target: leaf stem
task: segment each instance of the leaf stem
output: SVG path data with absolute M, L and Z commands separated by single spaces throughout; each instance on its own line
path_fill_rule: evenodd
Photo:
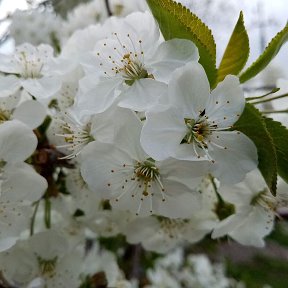
M 264 114 L 281 113 L 288 113 L 288 109 L 284 109 L 286 110 L 265 110 L 260 112 Z
M 281 88 L 276 88 L 271 91 L 263 95 L 254 97 L 248 97 L 247 96 L 246 101 L 256 100 L 261 99 L 265 97 L 275 93 L 279 91 L 280 89 Z
M 266 99 L 254 102 L 251 102 L 251 104 L 254 104 L 252 105 L 263 103 L 268 102 L 279 99 L 284 98 L 288 96 L 288 93 L 281 95 L 269 98 L 270 99 Z

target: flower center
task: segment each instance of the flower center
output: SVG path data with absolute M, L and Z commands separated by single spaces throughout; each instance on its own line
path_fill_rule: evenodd
M 185 219 L 171 219 L 164 217 L 157 217 L 160 222 L 161 229 L 169 238 L 174 239 L 178 239 L 181 237 L 181 233 L 185 230 L 186 226 L 189 222 L 189 220 Z
M 71 159 L 79 155 L 84 147 L 89 143 L 95 140 L 91 134 L 90 135 L 91 129 L 91 124 L 90 122 L 85 125 L 80 124 L 75 120 L 70 117 L 65 113 L 65 117 L 69 121 L 66 121 L 61 118 L 58 118 L 55 120 L 61 123 L 59 128 L 62 130 L 62 133 L 55 133 L 55 136 L 63 137 L 66 144 L 62 145 L 58 145 L 57 148 L 65 148 L 69 151 L 72 153 L 60 159 Z
M 41 258 L 42 257 L 38 257 L 38 264 L 39 264 L 42 275 L 48 276 L 49 277 L 53 277 L 54 273 L 55 275 L 55 270 L 57 259 L 57 255 L 56 257 L 50 260 L 46 260 Z
M 125 83 L 130 86 L 134 83 L 134 81 L 145 78 L 150 78 L 147 71 L 144 66 L 144 64 L 140 62 L 137 58 L 135 59 L 134 60 L 132 54 L 127 54 L 123 56 L 123 67 L 119 68 L 119 70 L 115 73 L 122 73 L 125 80 Z
M 163 192 L 164 190 L 160 180 L 160 175 L 159 168 L 155 166 L 155 161 L 151 158 L 148 159 L 142 162 L 137 162 L 135 166 L 134 173 L 136 180 L 143 183 L 143 190 L 142 194 L 143 196 L 147 196 L 149 195 L 149 191 L 148 191 L 151 186 L 152 181 L 157 181 L 160 185 Z
M 187 133 L 186 134 L 181 142 L 181 144 L 185 143 L 190 144 L 194 142 L 196 142 L 200 148 L 204 148 L 207 149 L 207 144 L 205 141 L 207 137 L 207 136 L 211 134 L 210 126 L 207 120 L 206 119 L 198 120 L 197 121 L 193 119 L 187 118 L 185 118 L 184 121 L 186 125 L 187 129 Z
M 269 193 L 267 188 L 266 188 L 261 191 L 255 196 L 253 197 L 251 201 L 251 205 L 259 205 L 266 209 L 273 211 L 277 208 L 277 199 L 274 197 Z
M 120 36 L 116 33 L 112 33 L 114 42 L 113 43 L 114 47 L 108 47 L 110 42 L 104 43 L 105 51 L 102 53 L 98 52 L 97 55 L 100 59 L 105 61 L 100 63 L 100 67 L 105 70 L 104 74 L 110 77 L 118 75 L 124 80 L 127 85 L 131 86 L 135 81 L 140 79 L 149 78 L 154 79 L 153 75 L 149 74 L 144 64 L 144 52 L 142 48 L 142 40 L 136 40 L 128 34 L 124 37 L 122 36 L 120 41 Z M 111 50 L 107 58 L 107 51 L 106 49 Z
M 147 181 L 149 182 L 153 181 L 158 177 L 160 176 L 159 170 L 155 165 L 155 161 L 151 159 L 152 160 L 148 159 L 146 161 L 142 162 L 138 162 L 136 163 L 134 172 L 137 178 L 143 181 Z
M 0 109 L 0 124 L 5 122 L 9 120 L 10 118 L 10 114 L 8 110 L 4 110 Z
M 20 64 L 22 67 L 22 69 L 21 76 L 26 79 L 31 78 L 42 78 L 41 71 L 43 67 L 43 63 L 40 58 L 35 57 L 35 55 L 28 55 L 24 52 L 23 51 L 18 54 L 18 58 L 17 59 Z
M 0 159 L 0 191 L 1 189 L 1 184 L 3 179 L 3 175 L 2 175 L 4 171 L 3 167 L 4 168 L 6 164 L 6 162 L 5 161 Z M 0 194 L 1 196 L 1 191 Z
M 161 197 L 163 203 L 166 201 L 164 192 L 166 192 L 162 183 L 161 176 L 159 168 L 155 165 L 155 161 L 151 158 L 149 158 L 143 161 L 136 161 L 134 165 L 127 164 L 123 164 L 120 170 L 121 184 L 121 188 L 122 192 L 114 199 L 117 203 L 128 192 L 135 201 L 139 201 L 139 205 L 136 214 L 137 216 L 140 213 L 143 201 L 150 200 L 150 213 L 153 214 L 153 199 L 156 195 Z M 111 178 L 109 183 L 107 183 L 108 187 L 118 186 L 119 180 L 116 179 L 119 177 L 114 177 L 115 183 Z M 112 169 L 111 172 L 113 174 L 117 174 L 117 169 Z M 124 176 L 126 178 L 121 178 Z

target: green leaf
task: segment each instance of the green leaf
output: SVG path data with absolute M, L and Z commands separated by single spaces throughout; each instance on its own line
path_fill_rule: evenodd
M 238 75 L 245 65 L 248 59 L 250 50 L 249 45 L 249 40 L 247 32 L 245 28 L 244 22 L 243 15 L 242 11 L 241 11 L 237 22 L 228 44 L 225 51 L 218 70 L 218 75 L 217 82 L 221 82 L 225 77 L 226 75 L 230 74 L 234 75 Z
M 247 81 L 255 76 L 265 68 L 278 53 L 281 47 L 287 42 L 288 38 L 288 25 L 286 25 L 270 42 L 263 52 L 255 62 L 240 75 L 240 82 L 242 83 Z
M 269 132 L 273 139 L 274 144 L 276 148 L 277 158 L 277 163 L 278 173 L 287 183 L 288 181 L 288 129 L 285 127 L 279 122 L 273 120 L 269 118 L 264 118 L 266 126 Z
M 269 133 L 261 113 L 251 104 L 247 103 L 243 113 L 239 119 L 233 127 L 236 130 L 243 132 L 246 135 L 253 141 L 257 148 L 258 152 L 258 160 L 259 162 L 258 167 L 262 174 L 272 194 L 274 195 L 276 194 L 277 174 L 277 159 L 276 150 L 272 138 Z
M 199 51 L 200 58 L 199 63 L 204 67 L 212 89 L 215 86 L 217 77 L 216 62 L 216 45 L 210 29 L 194 14 L 182 5 L 171 0 L 146 0 L 154 16 L 158 22 L 161 31 L 165 39 L 168 40 L 175 38 L 186 39 L 193 41 Z

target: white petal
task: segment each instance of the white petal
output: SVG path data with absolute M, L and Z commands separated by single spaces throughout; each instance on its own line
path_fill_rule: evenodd
M 7 113 L 12 114 L 12 113 L 15 108 L 19 103 L 21 98 L 21 94 L 20 91 L 19 91 L 14 94 L 7 97 L 0 98 L 0 105 L 1 109 L 7 111 Z
M 210 139 L 211 141 L 209 144 L 209 154 L 215 161 L 212 167 L 212 171 L 213 175 L 217 177 L 221 181 L 225 184 L 234 184 L 239 182 L 244 179 L 245 175 L 250 171 L 257 168 L 258 162 L 257 150 L 255 144 L 247 136 L 242 133 L 235 131 L 228 131 L 226 132 L 214 132 Z
M 94 137 L 95 140 L 105 143 L 113 143 L 117 140 L 117 146 L 119 143 L 119 147 L 126 149 L 130 152 L 135 150 L 133 147 L 135 143 L 138 143 L 138 146 L 140 146 L 139 142 L 140 134 L 142 126 L 141 122 L 134 112 L 128 109 L 121 108 L 117 106 L 113 106 L 102 113 L 97 114 L 92 117 L 90 134 Z M 129 148 L 127 148 L 127 143 L 128 145 Z M 132 151 L 129 149 L 132 148 Z
M 141 79 L 135 81 L 132 86 L 128 88 L 121 93 L 121 98 L 123 97 L 124 99 L 120 101 L 118 105 L 122 107 L 131 109 L 135 111 L 146 111 L 154 107 L 157 103 L 159 99 L 163 94 L 167 94 L 167 86 L 163 83 L 156 81 L 152 79 Z
M 37 139 L 34 133 L 24 124 L 16 120 L 7 121 L 0 125 L 0 159 L 12 163 L 24 161 L 26 159 L 33 153 L 36 148 L 37 144 Z
M 166 181 L 163 178 L 163 184 L 165 188 L 165 200 L 163 203 L 162 199 L 157 200 L 159 202 L 154 204 L 153 211 L 156 215 L 160 215 L 174 219 L 181 218 L 189 218 L 193 214 L 197 213 L 201 208 L 199 195 L 197 192 L 190 189 L 185 185 L 172 181 Z
M 210 86 L 204 69 L 199 63 L 192 61 L 187 64 L 183 67 L 177 69 L 171 76 L 171 80 L 168 85 L 168 89 L 169 99 L 172 106 L 181 108 L 183 119 L 186 118 L 197 119 L 199 114 L 205 109 L 210 93 Z
M 274 217 L 273 212 L 269 210 L 265 210 L 263 207 L 255 206 L 248 215 L 246 214 L 243 218 L 241 225 L 237 225 L 239 226 L 231 232 L 229 234 L 232 238 L 238 242 L 243 245 L 248 245 L 258 247 L 262 247 L 266 244 L 263 239 L 266 236 L 271 233 L 274 225 Z
M 37 259 L 26 246 L 22 245 L 23 241 L 19 242 L 15 246 L 2 256 L 3 260 L 1 259 L 2 268 L 4 266 L 5 269 L 3 269 L 5 279 L 11 283 L 14 283 L 17 287 L 30 287 L 30 285 L 28 286 L 29 282 L 36 278 L 39 272 L 39 266 Z M 37 288 L 41 287 L 38 286 Z
M 142 47 L 144 51 L 148 53 L 152 53 L 157 46 L 160 34 L 159 28 L 154 18 L 150 12 L 147 11 L 143 13 L 141 12 L 135 12 L 128 15 L 124 20 L 124 26 L 120 25 L 121 30 L 126 32 L 125 35 L 130 32 L 131 32 L 133 39 L 137 44 L 139 40 L 142 40 Z
M 221 185 L 218 189 L 219 194 L 224 198 L 224 200 L 237 205 L 244 204 L 248 205 L 251 203 L 251 199 L 255 196 L 259 194 L 260 191 L 264 191 L 267 187 L 263 177 L 258 169 L 255 169 L 248 173 L 243 181 L 234 185 Z
M 33 211 L 30 206 L 24 206 L 18 202 L 4 202 L 0 201 L 0 241 L 0 247 L 3 244 L 2 249 L 8 248 L 4 246 L 4 242 L 6 242 L 5 244 L 10 245 L 6 241 L 1 243 L 2 239 L 3 240 L 8 237 L 14 237 L 10 240 L 13 240 L 20 237 L 20 233 L 25 230 L 29 229 L 30 221 Z
M 115 128 L 115 137 L 114 141 L 117 145 L 118 148 L 124 151 L 128 154 L 134 159 L 139 159 L 147 158 L 146 154 L 143 150 L 140 144 L 140 135 L 142 127 L 142 123 L 132 110 L 125 109 L 121 108 L 116 110 L 114 114 L 115 119 L 117 123 L 114 123 Z
M 59 58 L 52 58 L 45 66 L 44 76 L 48 76 L 57 75 L 66 75 L 76 69 L 78 65 L 73 61 L 69 60 L 71 59 Z
M 176 182 L 181 183 L 192 189 L 196 188 L 200 183 L 203 177 L 203 176 L 207 174 L 211 164 L 209 161 L 196 161 L 198 162 L 190 161 L 184 161 L 173 159 L 172 158 L 160 162 L 156 162 L 157 168 L 158 166 L 161 172 L 161 175 L 165 177 L 165 179 Z
M 119 94 L 115 91 L 117 87 L 121 84 L 122 80 L 115 78 L 107 79 L 109 78 L 101 78 L 100 80 L 95 79 L 96 84 L 93 89 L 83 95 L 79 95 L 77 101 L 77 105 L 83 112 L 81 113 L 94 114 L 103 112 L 106 110 L 114 103 L 117 98 Z
M 107 199 L 112 197 L 116 194 L 121 193 L 121 188 L 127 176 L 130 179 L 133 173 L 134 160 L 127 154 L 116 148 L 112 145 L 108 143 L 104 144 L 105 143 L 90 142 L 82 151 L 81 156 L 82 160 L 81 167 L 81 174 L 83 178 L 88 185 L 91 190 L 102 194 L 103 197 Z M 127 175 L 121 171 L 123 171 L 123 164 L 131 166 L 131 171 L 128 170 Z
M 124 232 L 127 238 L 127 241 L 132 244 L 136 244 L 140 243 L 144 240 L 150 238 L 160 227 L 159 222 L 156 218 L 152 217 L 147 217 L 143 218 L 137 218 L 128 225 L 125 232 Z
M 2 72 L 14 74 L 20 74 L 22 71 L 22 67 L 19 63 L 15 58 L 14 55 L 12 55 L 0 54 L 0 71 Z
M 56 230 L 51 229 L 46 231 L 35 234 L 29 239 L 30 248 L 35 254 L 43 259 L 52 259 L 55 257 L 59 257 L 59 258 L 65 254 L 69 248 L 67 244 L 68 244 L 68 242 L 66 238 Z
M 156 160 L 163 160 L 168 158 L 173 155 L 175 150 L 180 144 L 186 133 L 186 127 L 182 113 L 176 108 L 168 108 L 162 107 L 162 110 L 154 110 L 146 113 L 146 120 L 143 127 L 140 140 L 142 146 L 145 152 L 149 155 Z
M 85 28 L 80 30 L 76 30 L 72 35 L 64 44 L 62 47 L 61 52 L 61 56 L 71 59 L 79 59 L 81 55 L 86 54 L 88 50 L 89 51 L 93 51 L 92 50 L 95 45 L 95 43 L 103 37 L 101 34 L 103 33 L 102 25 L 98 24 L 94 25 L 91 25 Z
M 216 226 L 211 236 L 213 240 L 214 239 L 224 236 L 225 235 L 226 235 L 238 227 L 245 218 L 246 217 L 244 213 L 240 214 L 239 212 L 238 214 L 234 214 L 226 218 L 216 225 Z M 249 213 L 251 208 L 248 207 L 247 211 L 246 209 L 247 214 L 246 215 Z
M 41 125 L 41 124 L 44 120 L 46 115 L 46 110 L 44 106 L 40 103 L 37 101 L 31 100 L 27 100 L 29 101 L 22 102 L 16 109 L 13 114 L 13 118 L 14 118 L 24 123 L 32 129 L 34 129 Z
M 51 277 L 45 277 L 45 286 L 43 286 L 49 288 L 60 287 L 79 287 L 81 283 L 80 282 L 80 277 L 79 277 L 82 264 L 83 260 L 83 256 L 81 255 L 80 251 L 76 250 L 72 252 L 74 253 L 70 253 L 66 255 L 62 258 L 57 261 L 57 264 L 55 274 Z
M 238 77 L 229 75 L 220 83 L 218 85 L 212 92 L 205 110 L 206 114 L 209 118 L 210 123 L 214 121 L 217 124 L 218 128 L 225 128 L 230 126 L 234 124 L 238 119 L 242 113 L 245 106 L 245 100 L 243 90 L 241 89 Z
M 0 97 L 6 97 L 10 95 L 15 93 L 21 86 L 20 79 L 13 75 L 9 75 L 7 76 L 0 76 Z
M 156 80 L 166 82 L 170 79 L 171 73 L 176 69 L 182 66 L 191 61 L 198 61 L 199 57 L 198 51 L 196 46 L 191 41 L 183 39 L 173 39 L 164 42 L 160 44 L 154 55 L 148 60 L 148 64 L 152 69 L 152 73 Z
M 61 80 L 57 77 L 41 77 L 43 78 L 35 79 L 30 79 L 22 80 L 22 84 L 23 88 L 33 96 L 40 99 L 46 99 L 51 97 L 57 93 L 61 88 Z
M 215 219 L 208 219 L 208 217 L 201 219 L 202 218 L 197 219 L 197 217 L 193 218 L 192 216 L 192 219 L 186 224 L 187 228 L 184 231 L 184 233 L 183 238 L 191 243 L 195 243 L 199 241 L 207 234 L 211 232 L 211 231 L 215 226 L 217 222 Z
M 0 239 L 0 252 L 6 251 L 7 250 L 16 244 L 16 243 L 18 239 L 18 237 L 5 237 L 4 239 Z
M 43 195 L 47 187 L 47 181 L 32 168 L 28 164 L 24 163 L 19 163 L 12 165 L 5 165 L 3 176 L 4 180 L 1 186 L 1 201 L 17 201 L 26 200 L 32 202 L 39 200 Z

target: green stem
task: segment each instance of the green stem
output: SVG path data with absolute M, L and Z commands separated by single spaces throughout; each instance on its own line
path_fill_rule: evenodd
M 51 202 L 49 198 L 47 196 L 45 199 L 45 207 L 44 220 L 46 228 L 49 229 L 51 228 Z
M 219 201 L 220 204 L 224 204 L 225 202 L 218 192 L 217 185 L 216 185 L 214 177 L 210 174 L 209 173 L 209 178 L 211 182 L 215 193 L 218 201 Z
M 31 219 L 30 228 L 30 235 L 31 237 L 34 233 L 34 229 L 35 221 L 37 213 L 38 208 L 40 203 L 40 200 L 36 202 L 32 205 L 35 205 L 34 211 Z

